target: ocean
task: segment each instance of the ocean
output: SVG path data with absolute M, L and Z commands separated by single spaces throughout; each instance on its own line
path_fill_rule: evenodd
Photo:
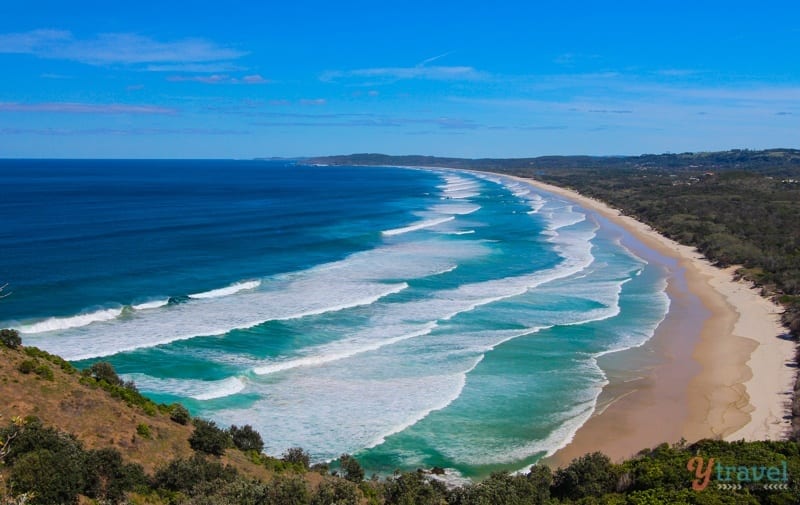
M 228 425 L 250 424 L 264 435 L 266 453 L 279 456 L 289 447 L 304 447 L 316 462 L 354 453 L 369 474 L 435 466 L 446 468 L 451 478 L 479 478 L 495 470 L 521 470 L 563 446 L 592 413 L 607 378 L 596 362 L 604 354 L 641 345 L 651 336 L 669 308 L 664 268 L 648 263 L 620 244 L 620 232 L 568 201 L 503 176 L 442 169 L 307 166 L 289 161 L 0 160 L 0 239 L 3 245 L 0 282 L 11 295 L 0 300 L 0 327 L 18 328 L 25 343 L 61 355 L 80 367 L 107 360 L 145 394 L 159 402 L 182 402 L 192 413 Z

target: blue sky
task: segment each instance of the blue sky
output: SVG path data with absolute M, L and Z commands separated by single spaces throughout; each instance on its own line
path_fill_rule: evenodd
M 0 157 L 244 158 L 373 152 L 481 157 L 512 157 L 557 154 L 629 154 L 715 150 L 737 148 L 800 147 L 800 5 L 795 2 L 745 2 L 563 2 L 546 6 L 530 2 L 267 2 L 41 2 L 30 0 L 0 6 Z

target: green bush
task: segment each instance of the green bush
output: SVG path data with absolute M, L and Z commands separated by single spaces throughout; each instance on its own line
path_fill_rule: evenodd
M 221 456 L 228 447 L 230 447 L 232 442 L 229 434 L 225 431 L 221 429 L 212 421 L 208 421 L 201 419 L 195 419 L 194 422 L 195 429 L 189 439 L 190 446 L 196 451 L 214 455 Z
M 0 343 L 8 348 L 15 349 L 21 345 L 21 339 L 17 330 L 11 329 L 2 329 L 0 332 Z
M 209 460 L 198 454 L 188 459 L 178 458 L 170 462 L 156 471 L 153 477 L 153 483 L 154 487 L 172 491 L 191 493 L 195 488 L 203 483 L 216 481 L 221 482 L 231 482 L 237 477 L 237 471 L 229 465 L 224 466 L 218 462 Z
M 170 419 L 175 422 L 182 425 L 186 425 L 191 419 L 190 413 L 182 404 L 175 403 L 170 406 Z
M 554 476 L 553 495 L 559 498 L 565 498 L 574 500 L 585 497 L 597 497 L 614 491 L 617 483 L 617 476 L 614 466 L 606 455 L 599 452 L 595 452 L 575 459 L 565 468 L 557 470 Z
M 329 479 L 322 482 L 310 501 L 311 505 L 358 505 L 360 502 L 358 488 L 354 483 L 345 480 L 337 479 Z
M 118 450 L 111 448 L 89 451 L 86 457 L 86 467 L 87 479 L 84 494 L 91 498 L 100 500 L 104 503 L 116 504 L 124 502 L 125 492 L 147 483 L 147 478 L 142 467 L 136 464 L 125 464 Z
M 112 365 L 107 362 L 97 362 L 81 373 L 86 376 L 92 377 L 99 382 L 103 381 L 112 386 L 125 386 L 124 380 L 120 379 Z
M 150 427 L 146 424 L 145 423 L 141 423 L 137 425 L 137 434 L 145 438 L 151 438 L 151 431 Z
M 448 493 L 444 484 L 440 481 L 428 479 L 425 475 L 420 472 L 403 473 L 388 480 L 384 486 L 385 499 L 387 504 L 437 505 L 446 503 Z M 489 501 L 488 503 L 515 503 L 503 501 Z M 462 503 L 483 503 L 477 502 L 463 501 Z
M 244 452 L 251 451 L 255 451 L 259 453 L 263 451 L 264 443 L 260 434 L 249 425 L 245 425 L 241 428 L 235 425 L 232 425 L 229 430 L 230 436 L 235 447 Z
M 348 454 L 343 454 L 339 459 L 343 479 L 344 478 L 352 482 L 359 483 L 364 479 L 364 470 L 356 459 L 352 456 Z
M 37 505 L 70 504 L 77 503 L 78 496 L 85 488 L 85 474 L 82 461 L 64 457 L 63 453 L 55 453 L 47 449 L 38 449 L 31 452 L 27 452 L 16 461 L 10 472 L 9 483 L 14 494 L 33 493 L 33 498 L 28 502 Z
M 267 492 L 268 500 L 264 503 L 279 505 L 310 505 L 310 495 L 305 481 L 300 476 L 278 476 L 269 483 Z
M 28 359 L 21 362 L 18 366 L 19 371 L 24 374 L 28 374 L 32 372 L 36 369 L 37 364 L 36 360 Z
M 288 463 L 297 464 L 301 465 L 305 470 L 309 469 L 310 465 L 310 454 L 301 448 L 299 447 L 294 447 L 287 450 L 282 456 L 282 460 Z
M 54 374 L 51 368 L 45 364 L 40 364 L 34 369 L 34 373 L 43 378 L 49 380 L 54 380 Z

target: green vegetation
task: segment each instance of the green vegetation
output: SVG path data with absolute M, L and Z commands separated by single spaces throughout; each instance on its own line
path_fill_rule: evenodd
M 189 440 L 190 446 L 196 451 L 211 455 L 220 456 L 224 453 L 227 448 L 232 446 L 233 442 L 229 433 L 217 426 L 215 422 L 201 419 L 194 419 L 194 426 L 195 428 Z
M 169 406 L 170 412 L 170 419 L 175 422 L 182 425 L 186 425 L 191 419 L 190 413 L 184 406 L 177 403 L 175 403 Z
M 2 329 L 0 332 L 0 343 L 6 347 L 14 349 L 21 345 L 21 339 L 17 330 L 9 329 Z
M 233 424 L 229 429 L 228 432 L 234 446 L 244 452 L 251 451 L 262 452 L 264 447 L 264 443 L 260 434 L 249 425 L 245 425 L 241 428 Z

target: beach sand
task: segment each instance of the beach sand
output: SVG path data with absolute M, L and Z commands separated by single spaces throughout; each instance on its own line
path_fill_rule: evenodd
M 565 198 L 596 214 L 599 219 L 620 227 L 630 236 L 621 242 L 646 260 L 662 265 L 667 271 L 667 292 L 671 300 L 669 312 L 650 340 L 641 347 L 603 356 L 597 361 L 609 377 L 609 383 L 601 394 L 594 415 L 578 431 L 571 442 L 545 461 L 552 466 L 564 466 L 574 458 L 593 451 L 602 451 L 615 461 L 664 442 L 674 443 L 683 438 L 690 442 L 703 438 L 722 438 L 729 440 L 785 439 L 790 426 L 789 413 L 794 372 L 790 365 L 794 356 L 794 343 L 781 337 L 785 332 L 779 322 L 781 307 L 762 297 L 745 281 L 733 281 L 734 268 L 721 269 L 713 266 L 693 248 L 681 245 L 659 234 L 646 225 L 600 202 L 570 190 L 524 178 L 516 179 Z

